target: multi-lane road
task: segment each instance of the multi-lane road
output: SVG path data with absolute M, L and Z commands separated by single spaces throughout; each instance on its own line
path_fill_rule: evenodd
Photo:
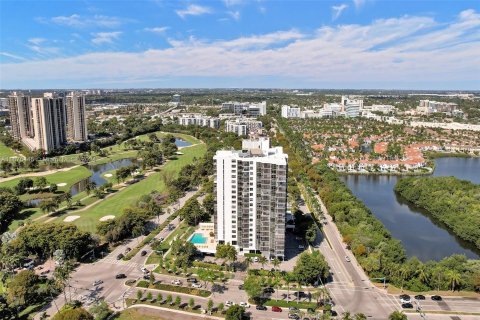
M 336 303 L 336 311 L 340 313 L 347 311 L 354 313 L 364 313 L 369 319 L 387 319 L 389 314 L 395 310 L 402 310 L 399 297 L 389 294 L 384 290 L 373 285 L 350 251 L 346 249 L 339 232 L 331 217 L 328 213 L 321 199 L 317 196 L 326 219 L 321 232 L 317 229 L 316 249 L 320 250 L 325 257 L 331 269 L 333 281 L 325 285 Z M 429 296 L 427 299 L 419 302 L 421 309 L 427 312 L 424 319 L 478 319 L 480 312 L 480 300 L 472 298 L 445 298 L 439 302 L 430 300 Z M 409 319 L 423 319 L 419 312 L 404 310 L 408 312 Z M 461 315 L 428 313 L 428 311 L 451 313 L 476 313 L 476 315 Z M 303 211 L 307 212 L 304 206 Z

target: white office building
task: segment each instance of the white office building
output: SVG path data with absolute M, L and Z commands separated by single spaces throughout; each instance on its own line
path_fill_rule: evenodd
M 218 151 L 214 157 L 216 168 L 215 180 L 216 198 L 216 208 L 214 218 L 215 235 L 217 243 L 229 243 L 236 247 L 241 254 L 248 253 L 260 253 L 267 257 L 284 258 L 285 244 L 285 220 L 287 205 L 287 189 L 288 157 L 279 146 L 271 149 L 268 138 L 261 138 L 256 140 L 244 140 L 243 150 Z
M 252 103 L 244 102 L 246 103 L 234 102 L 228 102 L 222 103 L 221 111 L 231 113 L 238 115 L 252 116 L 253 117 L 259 116 L 266 115 L 267 111 L 266 106 L 266 101 L 259 103 Z
M 239 119 L 231 120 L 226 120 L 225 123 L 225 131 L 228 132 L 233 132 L 240 136 L 248 135 L 250 132 L 262 128 L 263 125 L 262 122 L 254 119 L 244 118 L 237 118 Z
M 180 125 L 187 126 L 192 125 L 206 127 L 215 128 L 219 128 L 220 124 L 220 120 L 218 118 L 196 114 L 193 114 L 189 115 L 184 115 L 178 118 L 178 122 Z
M 300 118 L 301 116 L 301 111 L 299 107 L 291 107 L 287 105 L 283 105 L 281 109 L 281 116 L 284 118 Z
M 363 108 L 363 100 L 359 99 L 350 99 L 350 98 L 346 96 L 342 96 L 341 105 L 342 103 L 346 116 L 351 118 L 358 117 L 360 114 Z

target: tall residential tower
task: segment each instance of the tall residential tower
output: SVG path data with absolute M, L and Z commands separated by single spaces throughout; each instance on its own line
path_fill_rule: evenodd
M 216 168 L 215 186 L 217 199 L 217 203 L 214 220 L 216 242 L 221 243 L 230 243 L 241 253 L 259 252 L 266 257 L 284 258 L 285 244 L 285 219 L 287 203 L 287 168 L 288 157 L 279 146 L 271 149 L 268 138 L 261 138 L 257 140 L 244 140 L 241 151 L 218 151 L 214 157 Z
M 66 111 L 67 117 L 66 121 L 67 127 L 67 137 L 69 141 L 76 142 L 83 142 L 88 140 L 87 125 L 85 114 L 85 96 L 74 92 L 72 92 L 66 96 Z

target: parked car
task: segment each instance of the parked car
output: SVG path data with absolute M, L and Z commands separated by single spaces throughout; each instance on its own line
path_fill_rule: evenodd
M 191 286 L 193 288 L 200 288 L 203 286 L 199 283 L 192 283 Z
M 163 236 L 162 238 L 161 236 L 159 239 L 158 237 L 158 241 L 163 242 L 164 240 Z
M 123 259 L 124 257 L 125 256 L 121 253 L 117 255 L 116 259 L 119 260 Z
M 177 285 L 182 285 L 182 281 L 178 280 L 179 279 L 175 279 L 171 281 L 172 284 Z
M 271 294 L 275 292 L 275 290 L 273 288 L 269 287 L 265 288 L 264 288 L 263 292 L 269 294 Z
M 141 252 L 141 256 L 145 256 L 147 253 L 147 251 L 146 250 L 142 250 Z
M 225 305 L 226 307 L 230 307 L 234 305 L 235 303 L 231 301 L 226 301 Z
M 272 306 L 272 311 L 275 312 L 282 312 L 282 308 L 281 308 L 277 306 Z
M 345 256 L 345 260 L 348 262 L 350 262 L 351 261 L 349 257 L 347 256 Z
M 256 305 L 256 310 L 260 310 L 263 311 L 267 310 L 267 307 L 266 307 L 262 305 Z
M 187 282 L 196 283 L 197 281 L 197 279 L 192 277 L 193 278 L 187 278 Z
M 411 300 L 409 296 L 407 297 L 402 297 L 400 298 L 400 302 L 403 304 L 407 303 L 411 303 Z
M 238 290 L 244 290 L 244 288 L 243 284 L 240 284 L 238 288 L 240 289 Z
M 413 309 L 413 304 L 411 303 L 403 303 L 402 306 L 402 308 L 407 309 Z
M 246 302 L 241 302 L 240 301 L 239 306 L 246 308 L 250 308 L 250 305 Z
M 253 258 L 253 262 L 259 262 L 259 257 L 256 256 Z
M 434 295 L 430 297 L 432 298 L 431 299 L 435 301 L 442 301 L 442 297 L 438 295 Z
M 296 307 L 289 307 L 289 311 L 292 312 L 299 312 L 299 309 Z
M 425 296 L 423 295 L 416 295 L 414 298 L 417 300 L 425 300 Z
M 94 280 L 93 286 L 97 286 L 103 283 L 103 280 L 96 280 L 95 282 Z
M 300 316 L 295 313 L 290 313 L 288 316 L 289 319 L 293 319 L 298 320 L 300 319 Z
M 131 251 L 131 248 L 130 247 L 126 247 L 125 252 L 127 253 Z
M 144 273 L 148 273 L 149 272 L 145 267 L 141 267 L 141 271 Z
M 122 279 L 126 278 L 126 275 L 122 273 L 118 274 L 114 277 L 117 279 Z

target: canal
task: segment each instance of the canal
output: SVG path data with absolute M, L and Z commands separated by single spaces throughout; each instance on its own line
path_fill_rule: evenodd
M 480 256 L 480 252 L 472 245 L 462 240 L 449 231 L 445 225 L 432 217 L 424 210 L 414 206 L 394 192 L 394 187 L 400 176 L 372 175 L 344 175 L 340 177 L 355 195 L 367 205 L 375 216 L 384 224 L 394 237 L 402 241 L 408 256 L 417 256 L 421 261 L 438 260 L 453 254 L 464 254 L 468 257 L 478 259 Z M 468 180 L 480 185 L 480 158 L 455 158 L 439 158 L 435 160 L 436 168 L 433 176 L 454 176 L 460 179 Z

